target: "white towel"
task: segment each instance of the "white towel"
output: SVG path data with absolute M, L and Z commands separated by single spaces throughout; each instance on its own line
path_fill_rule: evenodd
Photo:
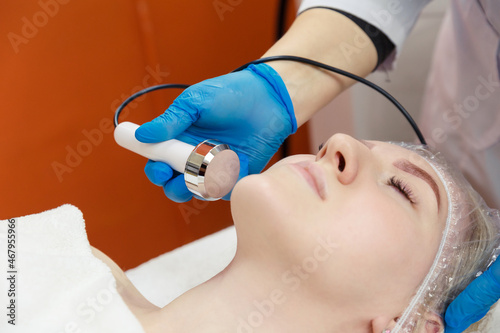
M 140 323 L 130 311 L 116 290 L 116 282 L 108 266 L 92 255 L 86 232 L 82 214 L 75 206 L 66 205 L 41 213 L 15 219 L 15 283 L 15 297 L 9 297 L 8 292 L 11 283 L 6 279 L 13 274 L 6 273 L 12 269 L 8 267 L 7 246 L 9 231 L 9 220 L 0 221 L 0 302 L 1 306 L 0 321 L 0 332 L 58 333 L 75 332 L 81 333 L 92 332 L 144 333 Z M 5 307 L 13 298 L 15 302 L 15 326 L 7 322 L 13 318 L 7 316 L 9 310 Z

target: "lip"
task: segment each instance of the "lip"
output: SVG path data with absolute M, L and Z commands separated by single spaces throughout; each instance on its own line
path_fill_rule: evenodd
M 302 177 L 309 185 L 318 195 L 322 200 L 326 200 L 327 192 L 326 177 L 324 171 L 320 166 L 315 163 L 311 162 L 299 162 L 291 164 L 291 165 Z

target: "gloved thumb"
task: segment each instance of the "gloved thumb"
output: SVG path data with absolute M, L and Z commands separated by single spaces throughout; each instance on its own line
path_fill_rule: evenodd
M 148 122 L 143 124 L 136 130 L 135 135 L 136 139 L 145 143 L 155 143 L 165 141 L 174 138 L 187 129 L 197 118 L 193 114 L 186 110 L 179 108 L 172 104 L 162 115 Z

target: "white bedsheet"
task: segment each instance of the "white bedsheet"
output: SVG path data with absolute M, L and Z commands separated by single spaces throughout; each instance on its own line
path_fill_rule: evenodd
M 133 269 L 128 270 L 126 274 L 139 291 L 150 301 L 157 306 L 162 307 L 169 303 L 184 292 L 206 281 L 224 269 L 234 257 L 236 250 L 236 233 L 233 225 L 232 226 L 166 253 L 150 260 Z

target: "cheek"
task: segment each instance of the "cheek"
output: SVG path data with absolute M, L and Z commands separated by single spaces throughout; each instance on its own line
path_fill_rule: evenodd
M 333 221 L 325 232 L 331 235 L 339 245 L 338 251 L 334 265 L 328 274 L 339 283 L 349 293 L 344 295 L 367 305 L 388 300 L 389 307 L 397 299 L 406 301 L 425 276 L 433 257 L 427 255 L 425 247 L 425 236 L 415 225 L 416 221 L 412 220 L 404 209 L 396 206 L 380 195 L 373 197 L 356 196 L 356 200 L 342 202 L 336 207 Z

